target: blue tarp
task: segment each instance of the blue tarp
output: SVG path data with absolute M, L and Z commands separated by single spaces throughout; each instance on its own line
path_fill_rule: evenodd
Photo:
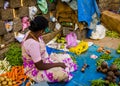
M 95 45 L 93 45 L 87 50 L 88 51 L 78 56 L 72 53 L 68 52 L 66 53 L 68 53 L 72 56 L 75 57 L 76 61 L 77 61 L 78 69 L 77 71 L 72 72 L 73 76 L 72 80 L 71 80 L 68 82 L 51 83 L 47 83 L 50 85 L 48 86 L 91 86 L 91 82 L 89 81 L 97 79 L 102 78 L 104 79 L 105 77 L 106 76 L 102 73 L 96 71 L 96 61 L 97 59 L 95 60 L 89 57 L 93 54 L 94 54 L 98 56 L 99 56 L 104 53 L 95 52 L 97 51 L 95 50 L 97 50 L 99 46 Z M 114 59 L 120 57 L 120 54 L 118 54 L 117 55 L 116 50 L 112 49 L 106 47 L 105 49 L 107 49 L 111 50 L 112 53 L 110 54 L 113 58 L 111 60 L 107 61 L 109 66 L 110 66 Z M 58 50 L 48 47 L 47 46 L 47 51 L 50 55 L 53 51 L 55 53 L 60 53 L 65 51 Z M 89 67 L 85 70 L 84 74 L 82 71 L 81 73 L 81 69 L 84 64 L 85 63 L 89 65 Z M 25 86 L 25 85 L 27 81 L 25 82 L 20 86 Z M 43 86 L 41 85 L 40 84 L 42 83 L 38 84 L 38 85 L 36 84 L 38 86 Z
M 78 5 L 78 20 L 79 22 L 84 21 L 88 24 L 89 27 L 91 20 L 92 22 L 92 15 L 96 12 L 99 18 L 100 16 L 100 12 L 97 5 L 96 0 L 79 0 L 77 1 Z
M 74 76 L 73 79 L 66 83 L 62 82 L 63 83 L 49 83 L 49 86 L 91 86 L 90 83 L 91 80 L 102 78 L 105 78 L 105 75 L 96 71 L 96 60 L 90 58 L 91 55 L 94 54 L 98 56 L 99 56 L 103 53 L 96 52 L 96 51 L 98 47 L 97 45 L 92 45 L 88 50 L 88 51 L 78 56 L 75 55 L 75 54 L 68 52 L 69 54 L 75 57 L 76 57 L 77 64 L 78 66 L 78 70 L 74 72 L 72 72 L 73 76 Z M 120 54 L 117 54 L 115 50 L 113 49 L 109 49 L 112 51 L 111 56 L 114 58 L 108 61 L 109 66 L 113 61 L 114 59 L 120 57 Z M 62 52 L 62 51 L 47 47 L 47 50 L 49 54 L 53 52 L 58 53 Z M 83 72 L 82 74 L 81 69 L 84 63 L 86 63 L 90 66 L 85 70 L 84 74 Z M 108 49 L 110 48 L 105 48 Z

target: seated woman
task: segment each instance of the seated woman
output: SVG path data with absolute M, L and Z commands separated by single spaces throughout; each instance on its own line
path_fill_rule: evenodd
M 69 73 L 75 71 L 77 68 L 76 64 L 74 63 L 73 62 L 69 55 L 70 54 L 59 54 L 53 53 L 50 55 L 49 56 L 46 50 L 46 46 L 41 36 L 46 28 L 48 27 L 48 22 L 45 18 L 41 16 L 36 16 L 30 23 L 29 31 L 26 34 L 26 35 L 23 40 L 22 45 L 22 54 L 24 69 L 25 74 L 32 79 L 37 82 L 43 81 L 52 82 L 69 81 L 72 77 L 73 76 Z

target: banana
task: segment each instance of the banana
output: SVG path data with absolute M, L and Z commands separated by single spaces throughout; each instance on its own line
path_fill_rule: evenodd
M 69 51 L 74 53 L 78 55 L 84 52 L 88 49 L 88 43 L 83 41 L 81 41 L 77 46 L 73 47 L 70 48 Z

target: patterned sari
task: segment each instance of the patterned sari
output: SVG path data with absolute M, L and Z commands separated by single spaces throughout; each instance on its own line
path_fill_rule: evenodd
M 69 54 L 60 54 L 52 53 L 51 55 L 47 55 L 49 54 L 47 53 L 45 44 L 42 38 L 41 37 L 37 38 L 39 39 L 40 50 L 41 58 L 42 59 L 44 63 L 54 63 L 61 62 L 65 63 L 66 67 L 64 70 L 62 67 L 57 67 L 51 68 L 47 70 L 38 70 L 35 65 L 30 55 L 26 51 L 24 43 L 27 41 L 24 38 L 22 45 L 22 56 L 24 68 L 25 74 L 32 79 L 37 82 L 44 81 L 53 82 L 68 81 L 72 78 L 72 76 L 70 72 L 72 72 L 76 70 L 77 68 L 77 66 L 70 57 Z

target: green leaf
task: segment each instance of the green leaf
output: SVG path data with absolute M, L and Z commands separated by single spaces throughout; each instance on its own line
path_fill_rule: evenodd
M 5 53 L 5 58 L 6 56 L 7 61 L 9 61 L 10 65 L 15 66 L 17 66 L 22 65 L 23 61 L 22 63 L 22 54 L 20 44 L 16 43 L 12 43 L 9 47 L 8 51 Z

